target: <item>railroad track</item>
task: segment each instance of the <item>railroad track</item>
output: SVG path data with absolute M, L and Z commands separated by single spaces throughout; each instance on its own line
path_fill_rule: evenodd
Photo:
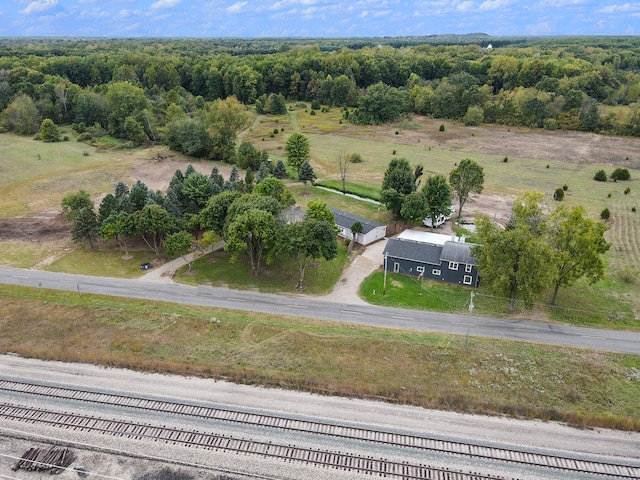
M 58 412 L 9 404 L 0 404 L 0 416 L 10 419 L 54 426 L 80 431 L 95 432 L 134 439 L 144 439 L 201 448 L 239 453 L 299 462 L 316 466 L 391 478 L 398 478 L 410 480 L 506 480 L 506 477 L 464 472 L 419 464 L 413 464 L 326 450 L 306 448 L 235 438 L 230 436 L 131 422 L 106 419 L 90 416 Z
M 136 396 L 127 396 L 70 388 L 5 380 L 0 380 L 0 390 L 18 393 L 65 399 L 189 416 L 290 431 L 301 432 L 389 445 L 395 447 L 416 449 L 430 452 L 452 454 L 474 459 L 492 460 L 549 469 L 555 469 L 567 472 L 595 474 L 615 478 L 640 478 L 640 465 L 630 465 L 604 462 L 512 449 L 494 447 L 471 443 L 451 441 L 430 437 L 405 434 L 323 422 L 319 422 L 199 405 L 164 401 Z

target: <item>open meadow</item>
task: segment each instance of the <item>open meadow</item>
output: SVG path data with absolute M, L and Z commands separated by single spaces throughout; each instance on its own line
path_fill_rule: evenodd
M 358 396 L 466 412 L 501 414 L 565 421 L 578 425 L 640 430 L 640 357 L 513 342 L 362 327 L 219 310 L 24 289 L 1 286 L 0 295 L 2 351 L 39 358 L 96 363 L 145 370 L 211 376 L 236 381 L 350 396 Z M 241 137 L 276 158 L 283 158 L 283 146 L 289 133 L 301 130 L 311 141 L 312 165 L 320 180 L 340 180 L 336 158 L 347 153 L 360 153 L 364 162 L 349 166 L 348 182 L 378 189 L 388 163 L 395 155 L 424 166 L 425 173 L 448 173 L 463 157 L 478 161 L 485 169 L 485 193 L 464 207 L 463 216 L 471 221 L 476 212 L 484 212 L 499 221 L 506 220 L 514 198 L 526 190 L 542 190 L 551 205 L 553 190 L 567 184 L 567 205 L 583 205 L 595 220 L 603 208 L 610 208 L 606 278 L 592 287 L 583 283 L 561 290 L 558 301 L 565 308 L 551 311 L 542 306 L 517 313 L 518 317 L 618 329 L 640 329 L 640 297 L 637 293 L 640 264 L 640 215 L 630 209 L 640 207 L 640 139 L 603 137 L 591 134 L 521 130 L 493 127 L 467 127 L 419 117 L 385 126 L 365 127 L 342 123 L 338 108 L 312 115 L 300 107 L 280 117 L 257 117 Z M 84 188 L 97 205 L 119 180 L 131 184 L 139 179 L 153 189 L 165 190 L 175 170 L 193 164 L 197 171 L 208 174 L 215 165 L 227 179 L 231 166 L 183 157 L 160 147 L 130 150 L 101 150 L 73 141 L 46 144 L 29 138 L 0 134 L 0 265 L 132 278 L 141 275 L 137 264 L 154 259 L 152 253 L 141 248 L 127 261 L 117 248 L 102 243 L 94 250 L 70 242 L 69 225 L 60 215 L 60 201 L 65 194 Z M 378 293 L 381 274 L 377 271 L 363 283 L 361 295 L 370 302 L 447 311 L 465 311 L 470 290 L 458 287 L 421 285 L 411 278 L 391 277 L 389 295 L 383 301 Z M 304 196 L 302 184 L 292 181 L 289 186 L 302 209 L 313 199 L 382 222 L 389 220 L 385 208 L 309 186 Z M 180 272 L 176 280 L 214 285 L 211 277 L 235 271 L 224 257 L 201 257 L 192 276 Z M 281 281 L 284 274 L 273 268 L 264 279 L 238 276 L 214 283 L 291 294 L 291 283 Z M 630 169 L 630 182 L 595 182 L 592 177 L 599 168 L 610 172 L 618 165 Z M 505 305 L 487 297 L 487 301 L 478 300 L 476 313 L 507 316 Z M 330 288 L 316 270 L 309 273 L 309 281 L 318 283 L 305 294 L 323 294 Z M 326 275 L 337 280 L 341 266 Z M 341 248 L 339 262 L 347 262 L 347 253 Z
M 252 124 L 240 134 L 241 141 L 250 141 L 259 149 L 266 149 L 273 159 L 283 158 L 283 147 L 290 132 L 301 131 L 310 139 L 313 168 L 320 181 L 341 182 L 337 160 L 342 154 L 359 153 L 364 162 L 349 165 L 347 182 L 372 190 L 379 189 L 387 165 L 394 156 L 407 158 L 412 165 L 423 164 L 425 177 L 433 172 L 447 175 L 461 159 L 470 158 L 481 164 L 485 172 L 485 186 L 482 196 L 464 205 L 463 216 L 470 222 L 479 211 L 502 223 L 506 221 L 514 198 L 527 190 L 540 190 L 551 207 L 555 203 L 551 196 L 557 187 L 568 186 L 564 202 L 567 206 L 583 205 L 591 218 L 596 219 L 605 207 L 611 211 L 607 236 L 612 245 L 605 257 L 607 267 L 606 278 L 593 287 L 582 283 L 560 291 L 559 305 L 573 310 L 556 310 L 544 315 L 547 319 L 581 324 L 583 305 L 597 305 L 597 320 L 586 318 L 584 324 L 622 325 L 635 329 L 640 323 L 640 296 L 634 294 L 640 280 L 640 212 L 631 210 L 640 208 L 640 139 L 602 136 L 588 133 L 519 129 L 493 126 L 469 127 L 424 117 L 415 117 L 385 126 L 357 126 L 342 120 L 342 111 L 336 108 L 315 112 L 299 104 L 290 106 L 288 114 L 277 116 L 252 116 Z M 69 241 L 68 227 L 57 215 L 62 196 L 82 188 L 89 192 L 96 204 L 121 180 L 131 185 L 138 179 L 154 190 L 165 190 L 176 169 L 184 170 L 189 163 L 207 175 L 215 165 L 228 178 L 230 165 L 188 158 L 162 148 L 126 150 L 101 150 L 75 141 L 48 143 L 4 133 L 0 139 L 0 240 L 3 246 L 0 261 L 3 265 L 93 272 L 101 272 L 87 254 Z M 383 207 L 310 187 L 304 196 L 301 183 L 291 182 L 290 187 L 303 210 L 311 199 L 321 199 L 331 206 L 382 222 L 392 221 Z M 115 258 L 100 260 L 105 275 L 135 276 L 139 273 L 130 265 L 122 266 L 117 249 L 107 249 L 101 255 Z M 593 181 L 595 171 L 602 169 L 610 173 L 617 167 L 628 168 L 631 173 L 630 181 Z M 136 260 L 151 261 L 152 253 L 143 251 L 136 254 Z

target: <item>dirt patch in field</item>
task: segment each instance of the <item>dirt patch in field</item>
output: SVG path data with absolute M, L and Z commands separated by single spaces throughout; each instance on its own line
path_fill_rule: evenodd
M 168 188 L 171 180 L 173 176 L 178 169 L 184 173 L 188 166 L 192 165 L 196 171 L 208 176 L 211 174 L 213 167 L 216 167 L 221 175 L 227 180 L 230 175 L 232 166 L 218 162 L 213 162 L 205 160 L 190 160 L 176 153 L 166 149 L 151 149 L 141 151 L 139 164 L 133 168 L 130 175 L 135 181 L 140 180 L 150 189 L 155 191 L 160 190 L 164 193 Z
M 500 157 L 527 158 L 589 164 L 607 164 L 629 168 L 640 168 L 640 138 L 614 137 L 581 132 L 549 131 L 538 129 L 531 129 L 485 125 L 478 127 L 465 126 L 446 121 L 419 116 L 415 116 L 411 120 L 400 122 L 392 126 L 387 125 L 366 127 L 350 125 L 333 135 L 361 138 L 366 130 L 366 137 L 386 142 L 411 145 L 422 145 L 445 150 L 475 153 L 495 154 Z M 440 124 L 445 126 L 444 132 L 439 132 Z
M 6 218 L 0 218 L 0 241 L 46 242 L 70 239 L 70 230 L 71 226 L 59 212 L 47 212 L 28 217 Z

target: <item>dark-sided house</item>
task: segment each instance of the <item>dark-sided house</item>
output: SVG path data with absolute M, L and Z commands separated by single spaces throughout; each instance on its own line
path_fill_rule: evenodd
M 384 259 L 384 268 L 389 271 L 411 275 L 418 277 L 422 274 L 424 278 L 477 287 L 480 282 L 475 260 L 470 252 L 474 244 L 464 242 L 464 237 L 458 237 L 412 230 L 407 230 L 397 237 L 389 238 L 383 253 Z
M 363 245 L 367 245 L 385 237 L 386 233 L 386 225 L 363 218 L 349 213 L 332 208 L 330 209 L 334 215 L 335 222 L 340 230 L 339 235 L 344 238 L 348 239 L 352 239 L 353 235 L 351 229 L 355 222 L 360 222 L 363 228 L 361 233 L 356 234 L 355 242 Z

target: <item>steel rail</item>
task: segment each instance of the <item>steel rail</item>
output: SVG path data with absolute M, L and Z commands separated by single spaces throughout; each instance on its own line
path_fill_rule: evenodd
M 496 447 L 441 439 L 324 422 L 320 422 L 214 407 L 166 401 L 141 397 L 98 392 L 72 388 L 13 381 L 5 379 L 0 381 L 0 390 L 20 393 L 147 410 L 242 424 L 322 435 L 436 452 L 490 460 L 496 460 L 538 467 L 550 468 L 579 473 L 589 473 L 621 478 L 640 478 L 640 465 L 631 465 L 587 460 L 573 457 L 545 454 L 522 450 Z
M 466 472 L 420 464 L 415 464 L 334 451 L 315 449 L 235 438 L 231 436 L 202 432 L 89 416 L 0 403 L 0 417 L 37 424 L 45 424 L 77 431 L 92 432 L 133 439 L 144 439 L 192 447 L 246 454 L 297 462 L 322 467 L 385 477 L 412 480 L 506 480 L 505 477 L 482 474 L 474 472 Z

